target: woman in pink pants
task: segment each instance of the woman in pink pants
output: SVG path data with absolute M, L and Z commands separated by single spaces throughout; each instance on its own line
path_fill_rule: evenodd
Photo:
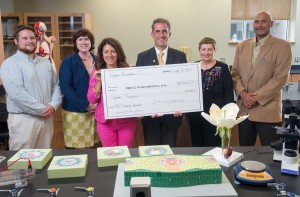
M 97 131 L 102 143 L 103 147 L 118 146 L 125 146 L 131 147 L 134 139 L 136 128 L 136 118 L 132 118 L 112 119 L 106 120 L 104 116 L 104 110 L 102 93 L 101 88 L 102 88 L 101 75 L 101 69 L 112 68 L 120 68 L 129 67 L 129 64 L 127 63 L 125 54 L 120 43 L 116 39 L 110 38 L 104 38 L 98 47 L 98 52 L 96 61 L 95 68 L 92 72 L 89 83 L 88 94 L 87 96 L 90 103 L 94 104 L 98 104 L 97 108 L 95 112 L 95 118 L 97 122 Z

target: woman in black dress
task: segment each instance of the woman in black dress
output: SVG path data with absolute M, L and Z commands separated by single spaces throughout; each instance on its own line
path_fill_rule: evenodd
M 216 52 L 216 43 L 213 38 L 205 37 L 200 41 L 199 45 L 199 49 L 200 59 L 199 66 L 201 67 L 202 75 L 202 82 L 203 100 L 204 112 L 209 114 L 209 110 L 213 102 L 221 108 L 225 105 L 234 101 L 233 88 L 233 84 L 229 69 L 227 64 L 218 61 L 213 58 Z M 217 146 L 221 146 L 221 140 L 219 135 L 215 136 L 216 131 L 216 127 L 211 124 L 201 116 L 201 112 L 194 112 L 190 113 L 187 113 L 191 133 L 192 143 L 193 147 L 202 147 Z

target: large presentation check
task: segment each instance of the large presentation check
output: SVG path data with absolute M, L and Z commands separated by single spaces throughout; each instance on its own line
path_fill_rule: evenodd
M 101 70 L 102 84 L 102 90 L 104 105 L 105 118 L 109 119 L 131 117 L 136 117 L 147 116 L 157 114 L 172 114 L 176 112 L 186 112 L 203 111 L 203 105 L 201 77 L 201 70 L 198 63 L 189 63 L 187 64 L 178 64 L 159 66 L 150 66 L 110 69 L 105 69 Z

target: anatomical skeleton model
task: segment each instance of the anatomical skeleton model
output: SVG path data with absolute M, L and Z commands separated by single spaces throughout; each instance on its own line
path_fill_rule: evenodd
M 36 22 L 34 27 L 36 32 L 38 36 L 37 41 L 37 48 L 35 52 L 38 56 L 48 59 L 52 65 L 55 72 L 57 73 L 54 60 L 53 59 L 52 54 L 54 43 L 56 40 L 57 39 L 53 36 L 48 37 L 45 32 L 47 31 L 47 29 L 46 25 L 42 22 L 38 21 L 40 22 Z

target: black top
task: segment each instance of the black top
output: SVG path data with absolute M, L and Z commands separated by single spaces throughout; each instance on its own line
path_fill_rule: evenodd
M 43 169 L 36 172 L 35 178 L 28 180 L 28 186 L 24 188 L 23 192 L 21 193 L 20 197 L 35 197 L 47 196 L 47 194 L 39 193 L 35 190 L 37 189 L 54 187 L 55 188 L 60 188 L 58 196 L 64 197 L 68 196 L 77 197 L 87 196 L 86 193 L 75 191 L 74 187 L 95 187 L 95 197 L 109 197 L 113 196 L 114 187 L 116 178 L 117 168 L 116 166 L 99 168 L 97 166 L 97 149 L 84 149 L 82 150 L 53 150 L 53 156 L 71 155 L 78 154 L 88 154 L 88 165 L 86 175 L 85 177 L 66 178 L 56 179 L 47 179 L 47 171 L 50 161 L 46 165 Z M 281 163 L 273 161 L 273 150 L 269 147 L 233 147 L 233 150 L 244 154 L 244 161 L 250 160 L 262 162 L 268 166 L 271 169 L 273 177 L 277 183 L 286 182 L 286 191 L 293 192 L 298 195 L 300 194 L 299 177 L 290 175 L 281 174 L 280 171 Z M 238 194 L 238 196 L 245 197 L 274 197 L 278 192 L 274 188 L 250 186 L 246 185 L 238 185 L 234 183 L 234 166 L 228 167 L 221 166 L 223 171 Z M 195 155 L 200 155 L 212 149 L 208 147 L 196 148 L 191 148 L 172 148 L 174 154 Z M 0 151 L 0 155 L 4 156 L 8 159 L 14 155 L 16 151 Z M 138 149 L 130 149 L 131 156 L 138 156 Z M 0 186 L 0 190 L 5 189 L 13 189 L 13 184 L 8 186 Z M 0 169 L 7 165 L 7 160 L 5 160 L 0 163 Z M 0 197 L 11 197 L 11 194 L 5 193 L 0 193 Z
M 229 70 L 228 65 L 224 63 L 217 61 L 216 61 L 215 65 L 209 69 L 207 70 L 202 70 L 202 81 L 203 99 L 204 112 L 208 113 L 211 106 L 214 103 L 221 108 L 225 105 L 229 103 L 234 102 L 233 85 L 232 79 Z

